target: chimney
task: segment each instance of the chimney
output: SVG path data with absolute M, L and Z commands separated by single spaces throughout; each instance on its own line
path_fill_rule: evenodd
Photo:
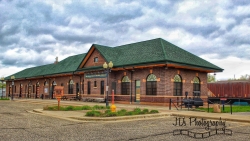
M 58 57 L 56 57 L 55 60 L 54 64 L 57 64 L 58 62 Z

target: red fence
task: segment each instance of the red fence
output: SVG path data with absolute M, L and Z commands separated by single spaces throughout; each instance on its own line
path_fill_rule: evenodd
M 213 95 L 211 96 L 220 97 L 240 97 L 238 98 L 250 97 L 250 81 L 226 81 L 222 82 L 208 83 L 208 88 L 211 92 Z

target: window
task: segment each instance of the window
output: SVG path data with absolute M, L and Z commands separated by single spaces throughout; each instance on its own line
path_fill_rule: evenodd
M 200 81 L 198 77 L 194 77 L 193 82 L 193 86 L 194 96 L 199 96 L 200 94 Z
M 173 95 L 176 96 L 182 96 L 182 80 L 180 76 L 181 75 L 175 75 L 174 80 L 174 91 L 173 89 L 174 93 Z
M 80 90 L 79 87 L 79 83 L 76 83 L 76 91 L 77 97 L 80 91 L 78 90 Z
M 102 95 L 103 93 L 104 95 L 104 81 L 101 81 L 101 88 L 100 86 L 101 90 L 100 89 Z
M 95 63 L 98 62 L 98 57 L 95 57 L 94 60 Z
M 88 85 L 87 94 L 90 94 L 91 92 L 91 83 L 92 82 L 88 81 Z
M 73 80 L 70 80 L 69 83 L 68 88 L 68 92 L 69 94 L 73 94 L 73 84 L 74 84 Z
M 154 74 L 150 74 L 147 78 L 146 87 L 146 95 L 156 95 L 157 91 L 157 79 L 155 75 Z
M 32 88 L 34 94 L 35 92 L 35 85 L 33 85 L 33 90 Z
M 97 81 L 94 81 L 94 87 L 97 87 Z
M 121 94 L 124 95 L 129 95 L 130 93 L 130 81 L 128 77 L 129 76 L 124 76 L 122 80 L 121 87 Z

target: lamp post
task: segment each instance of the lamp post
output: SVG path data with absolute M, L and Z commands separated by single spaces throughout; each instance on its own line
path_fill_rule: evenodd
M 107 75 L 107 81 L 106 85 L 107 83 L 106 88 L 106 107 L 109 106 L 108 98 L 108 94 L 109 80 L 109 71 L 110 73 L 113 66 L 113 64 L 111 60 L 108 65 L 106 62 L 103 64 L 103 67 Z
M 2 78 L 0 79 L 2 84 L 2 91 L 1 100 L 3 96 L 3 87 L 4 77 L 0 77 Z
M 13 96 L 14 88 L 14 82 L 15 76 L 11 76 L 12 82 L 12 93 L 11 100 L 13 100 Z

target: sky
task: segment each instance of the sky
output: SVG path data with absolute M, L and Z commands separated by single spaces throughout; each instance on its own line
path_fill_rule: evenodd
M 226 80 L 230 78 L 239 78 L 241 75 L 250 74 L 250 0 L 186 0 L 135 0 L 48 0 L 0 0 L 0 77 L 6 77 L 24 69 L 30 67 L 53 63 L 57 55 L 59 60 L 65 59 L 66 57 L 87 52 L 93 43 L 112 47 L 127 44 L 158 38 L 162 38 L 224 69 L 224 71 L 216 74 L 216 80 Z

